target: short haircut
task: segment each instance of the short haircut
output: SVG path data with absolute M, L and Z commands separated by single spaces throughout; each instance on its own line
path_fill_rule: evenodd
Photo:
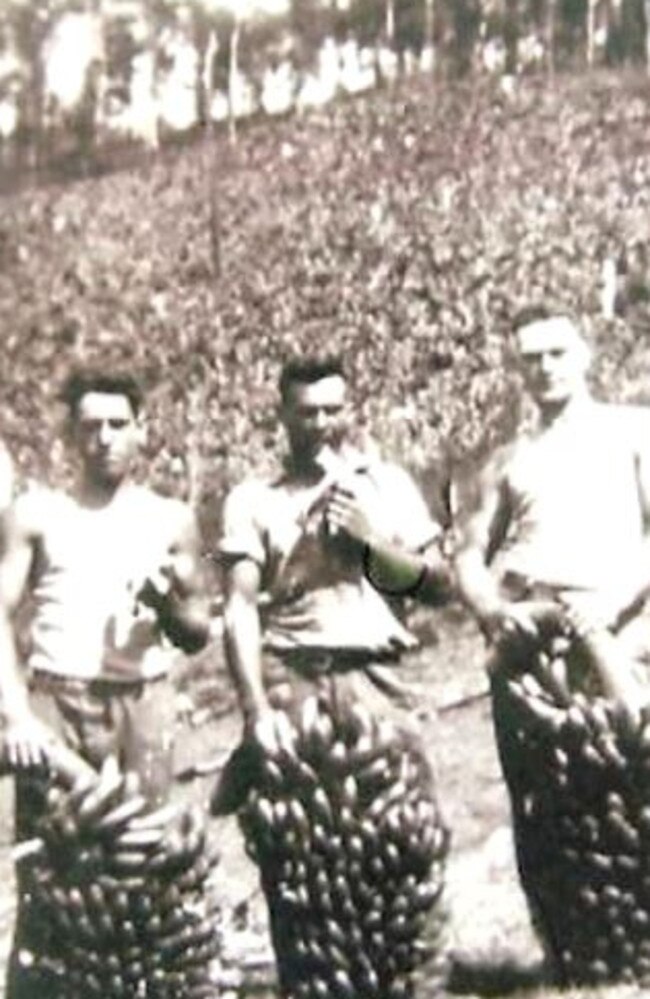
M 81 400 L 88 393 L 94 392 L 126 396 L 135 417 L 139 414 L 144 402 L 144 393 L 138 378 L 131 373 L 124 371 L 115 371 L 109 372 L 96 368 L 81 368 L 73 370 L 65 380 L 60 395 L 60 399 L 68 408 L 69 414 L 72 419 L 76 418 Z
M 556 305 L 550 306 L 544 303 L 532 303 L 518 310 L 515 314 L 512 321 L 512 329 L 514 333 L 518 332 L 523 327 L 536 323 L 558 318 L 565 318 L 578 328 L 579 326 L 578 321 L 572 310 L 562 305 Z
M 289 360 L 283 365 L 279 381 L 279 390 L 283 403 L 287 403 L 292 385 L 308 385 L 327 377 L 338 376 L 345 379 L 346 375 L 342 359 L 339 355 L 296 357 Z

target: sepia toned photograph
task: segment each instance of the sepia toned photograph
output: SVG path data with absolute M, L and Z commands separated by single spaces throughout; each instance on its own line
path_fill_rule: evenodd
M 0 0 L 0 999 L 560 999 L 633 999 L 650 990 L 650 0 Z

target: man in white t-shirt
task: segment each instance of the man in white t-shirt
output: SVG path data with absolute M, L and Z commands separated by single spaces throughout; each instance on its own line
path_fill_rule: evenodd
M 49 746 L 59 739 L 98 769 L 109 756 L 139 775 L 142 788 L 154 803 L 164 800 L 171 782 L 174 723 L 174 693 L 168 674 L 178 649 L 191 653 L 203 647 L 208 637 L 207 605 L 200 576 L 198 536 L 194 516 L 185 504 L 159 495 L 134 481 L 135 464 L 144 431 L 141 388 L 131 376 L 90 370 L 73 373 L 65 385 L 62 397 L 68 408 L 70 436 L 79 464 L 78 484 L 72 494 L 39 486 L 24 492 L 3 519 L 4 549 L 0 570 L 0 695 L 8 759 L 20 770 L 17 785 L 17 834 L 28 837 L 43 803 L 44 783 L 30 774 L 31 766 L 47 760 Z M 36 994 L 36 986 L 19 960 L 19 951 L 30 949 L 29 930 L 19 919 L 8 989 L 10 999 Z M 16 653 L 12 616 L 28 593 L 33 606 L 26 676 Z
M 458 585 L 487 637 L 495 641 L 512 633 L 536 636 L 547 599 L 557 600 L 585 631 L 609 628 L 625 637 L 628 614 L 650 577 L 647 541 L 650 533 L 650 413 L 647 408 L 599 403 L 590 396 L 586 379 L 590 358 L 589 346 L 573 321 L 566 316 L 549 313 L 542 309 L 524 313 L 517 324 L 517 345 L 524 381 L 539 411 L 538 425 L 498 450 L 466 491 L 457 556 Z
M 553 700 L 563 709 L 575 706 L 574 693 L 605 695 L 629 734 L 637 730 L 641 708 L 649 701 L 650 622 L 642 604 L 650 576 L 650 411 L 641 407 L 599 403 L 590 396 L 586 379 L 590 358 L 589 347 L 575 323 L 566 315 L 537 310 L 522 314 L 516 326 L 517 347 L 524 380 L 540 414 L 537 425 L 498 451 L 462 496 L 457 565 L 458 587 L 494 649 L 490 662 L 494 725 L 501 764 L 510 792 L 519 873 L 533 913 L 543 931 L 556 972 L 563 981 L 571 942 L 557 939 L 557 907 L 548 900 L 559 880 L 566 878 L 566 859 L 551 832 L 568 794 L 550 779 L 546 783 L 547 794 L 539 796 L 541 759 L 527 743 L 512 686 L 526 670 L 549 698 L 529 696 L 530 709 L 554 720 Z M 583 764 L 574 745 L 576 768 L 584 766 L 584 799 L 573 801 L 579 819 L 581 807 L 600 815 L 611 787 L 608 773 Z M 552 746 L 553 728 L 547 725 L 548 747 Z

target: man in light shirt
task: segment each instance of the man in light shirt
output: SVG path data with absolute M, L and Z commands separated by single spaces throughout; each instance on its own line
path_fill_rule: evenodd
M 351 410 L 346 379 L 339 359 L 307 359 L 286 364 L 280 380 L 281 416 L 290 449 L 282 473 L 274 480 L 251 479 L 234 488 L 226 501 L 220 555 L 226 567 L 226 602 L 225 617 L 228 659 L 239 691 L 246 727 L 252 732 L 284 685 L 274 683 L 276 676 L 311 677 L 322 671 L 342 676 L 364 696 L 372 696 L 371 688 L 398 688 L 399 658 L 417 644 L 381 592 L 411 592 L 419 582 L 418 595 L 440 596 L 447 583 L 447 569 L 439 547 L 442 529 L 431 517 L 415 483 L 403 469 L 357 449 L 350 444 Z M 402 556 L 391 575 L 390 556 L 396 552 Z M 268 598 L 260 610 L 262 591 Z
M 569 317 L 535 309 L 523 314 L 516 325 L 517 346 L 524 382 L 539 411 L 538 425 L 498 450 L 466 491 L 457 558 L 458 581 L 462 593 L 488 639 L 496 641 L 510 634 L 536 636 L 547 598 L 557 599 L 584 631 L 603 629 L 617 630 L 633 656 L 643 653 L 646 626 L 629 618 L 638 597 L 650 578 L 647 543 L 650 530 L 650 413 L 642 407 L 598 403 L 590 396 L 587 379 L 591 351 L 577 326 Z
M 0 566 L 0 683 L 5 742 L 9 759 L 18 769 L 16 819 L 18 837 L 28 837 L 44 805 L 45 784 L 30 768 L 47 760 L 51 743 L 61 741 L 98 769 L 108 757 L 116 757 L 122 768 L 138 772 L 143 792 L 155 803 L 164 800 L 171 783 L 174 724 L 174 693 L 168 673 L 179 649 L 189 653 L 201 649 L 208 637 L 207 606 L 201 582 L 198 536 L 193 514 L 184 503 L 163 497 L 134 481 L 135 465 L 144 432 L 141 389 L 132 376 L 88 369 L 71 375 L 62 394 L 68 409 L 70 437 L 79 463 L 78 483 L 73 493 L 37 486 L 23 493 L 4 517 L 4 551 Z M 45 984 L 32 981 L 19 956 L 39 943 L 30 939 L 29 919 L 20 908 L 7 994 L 12 999 L 36 994 Z M 12 616 L 27 594 L 33 607 L 27 677 L 17 657 Z
M 352 410 L 343 366 L 337 358 L 301 359 L 285 365 L 280 379 L 281 419 L 290 445 L 284 468 L 273 480 L 253 479 L 236 487 L 226 500 L 220 555 L 225 565 L 226 602 L 224 615 L 227 659 L 239 693 L 246 738 L 226 769 L 232 779 L 220 783 L 212 802 L 214 811 L 223 811 L 224 786 L 246 787 L 246 773 L 253 773 L 260 746 L 272 758 L 289 729 L 287 717 L 298 724 L 315 701 L 326 713 L 341 748 L 345 721 L 359 705 L 372 725 L 382 722 L 393 752 L 400 760 L 399 773 L 417 773 L 419 801 L 429 816 L 427 832 L 438 836 L 441 870 L 448 839 L 436 806 L 433 779 L 420 737 L 405 658 L 417 644 L 384 595 L 388 591 L 439 600 L 444 598 L 449 574 L 440 548 L 441 526 L 433 521 L 415 484 L 404 470 L 352 445 Z M 296 969 L 285 949 L 294 932 L 268 894 L 281 994 L 292 994 Z M 405 784 L 391 783 L 394 800 L 404 802 Z M 242 791 L 230 796 L 230 809 L 242 804 Z M 372 805 L 360 799 L 356 808 L 372 815 Z M 424 932 L 434 936 L 434 919 Z M 442 972 L 428 967 L 426 976 Z M 356 829 L 362 817 L 355 811 Z M 330 922 L 341 918 L 337 909 Z

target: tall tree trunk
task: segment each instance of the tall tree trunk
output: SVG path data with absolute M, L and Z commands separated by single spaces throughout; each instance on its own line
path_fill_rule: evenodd
M 38 172 L 44 164 L 45 152 L 49 144 L 46 132 L 48 127 L 45 112 L 45 71 L 42 50 L 35 52 L 32 67 L 32 74 L 29 86 L 29 121 L 32 132 L 32 165 Z
M 206 39 L 206 27 L 195 17 L 192 33 L 192 43 L 196 53 L 196 66 L 194 91 L 195 99 L 195 110 L 197 123 L 200 128 L 205 129 L 209 113 L 208 103 L 209 99 L 209 86 L 211 81 L 208 69 L 209 47 L 211 33 Z
M 200 503 L 205 477 L 205 462 L 203 454 L 203 444 L 205 431 L 207 407 L 207 396 L 205 375 L 203 371 L 203 380 L 189 391 L 187 415 L 188 428 L 187 457 L 188 483 L 188 492 L 187 501 L 193 509 L 197 509 Z
M 426 53 L 427 63 L 427 68 L 434 69 L 436 61 L 435 56 L 435 36 L 434 32 L 435 26 L 435 11 L 434 4 L 435 0 L 424 0 L 424 17 L 423 40 L 423 52 Z
M 222 241 L 221 215 L 218 185 L 218 170 L 215 128 L 211 110 L 214 93 L 213 82 L 213 63 L 218 47 L 218 39 L 215 31 L 211 31 L 204 57 L 201 86 L 203 90 L 205 106 L 204 131 L 204 155 L 209 206 L 209 227 L 211 268 L 213 276 L 218 280 L 222 273 L 222 255 L 221 251 Z
M 236 90 L 239 74 L 239 47 L 241 35 L 241 22 L 238 15 L 235 14 L 235 18 L 231 34 L 228 73 L 228 129 L 231 142 L 235 142 L 237 137 L 235 98 Z
M 159 71 L 158 26 L 152 0 L 146 0 L 144 7 L 147 29 L 146 53 L 149 60 L 150 74 L 147 117 L 143 124 L 140 136 L 150 153 L 158 151 L 160 139 L 158 104 L 158 75 Z M 146 73 L 146 62 L 144 62 L 145 71 Z
M 48 16 L 40 17 L 35 5 L 18 9 L 15 28 L 18 48 L 27 68 L 27 77 L 18 99 L 18 111 L 19 117 L 18 128 L 27 158 L 28 169 L 38 171 L 43 164 L 45 151 L 48 147 L 46 131 L 47 126 L 45 110 L 45 57 L 44 48 L 52 23 Z
M 385 33 L 387 45 L 391 48 L 393 48 L 395 43 L 395 4 L 394 0 L 386 0 L 385 7 Z
M 547 0 L 546 23 L 546 27 L 545 34 L 546 38 L 547 60 L 547 68 L 550 75 L 554 74 L 556 62 L 555 55 L 555 39 L 556 17 L 557 0 Z
M 650 0 L 644 0 L 643 7 L 645 22 L 645 41 L 646 63 L 647 72 L 650 74 Z
M 595 59 L 595 43 L 596 21 L 596 13 L 598 4 L 598 0 L 587 0 L 586 21 L 586 60 L 589 68 L 593 67 Z
M 510 75 L 516 75 L 518 64 L 519 15 L 519 0 L 506 0 L 505 5 L 505 11 L 504 40 L 506 51 L 506 73 Z

